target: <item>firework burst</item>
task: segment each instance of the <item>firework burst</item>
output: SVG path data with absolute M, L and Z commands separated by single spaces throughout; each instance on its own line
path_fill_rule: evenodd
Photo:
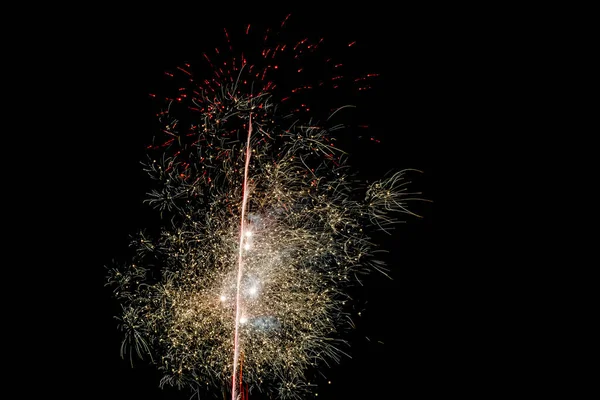
M 335 73 L 339 65 L 332 63 L 330 78 L 313 86 L 304 83 L 285 92 L 270 77 L 279 74 L 277 60 L 284 57 L 301 64 L 304 56 L 315 53 L 322 42 L 305 39 L 291 45 L 264 40 L 264 48 L 252 62 L 249 55 L 235 54 L 225 31 L 230 52 L 204 56 L 204 64 L 211 66 L 212 76 L 198 80 L 190 62 L 167 74 L 176 88 L 172 95 L 154 94 L 165 106 L 157 116 L 162 129 L 149 147 L 144 169 L 156 184 L 145 202 L 169 217 L 171 224 L 156 238 L 139 233 L 130 242 L 136 256 L 124 267 L 109 268 L 108 280 L 123 308 L 118 320 L 125 335 L 121 353 L 133 360 L 133 354 L 151 359 L 164 374 L 160 384 L 196 389 L 229 388 L 236 399 L 248 390 L 258 390 L 283 399 L 299 399 L 312 390 L 306 371 L 339 361 L 344 354 L 344 332 L 352 323 L 346 311 L 348 286 L 358 281 L 361 274 L 384 269 L 381 261 L 374 257 L 375 246 L 368 233 L 374 229 L 387 229 L 407 213 L 406 202 L 415 198 L 406 188 L 406 171 L 400 171 L 369 185 L 358 180 L 348 164 L 346 154 L 335 144 L 336 132 L 344 127 L 334 122 L 343 106 L 331 109 L 326 119 L 309 118 L 311 109 L 296 94 L 316 88 L 336 89 L 344 79 L 354 83 L 358 92 L 372 76 L 345 78 Z

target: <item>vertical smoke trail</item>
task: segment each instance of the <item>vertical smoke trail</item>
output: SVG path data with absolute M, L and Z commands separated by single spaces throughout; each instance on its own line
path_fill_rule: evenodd
M 240 291 L 243 266 L 243 240 L 245 232 L 245 212 L 248 195 L 248 184 L 247 186 L 249 163 L 251 154 L 250 149 L 250 144 L 252 129 L 252 119 L 250 113 L 247 144 L 246 149 L 246 157 L 244 173 L 242 204 L 241 214 L 240 233 L 239 246 L 238 265 L 236 303 L 235 331 L 234 338 L 234 357 L 233 366 L 232 389 L 232 400 L 236 400 L 236 390 L 237 372 L 239 357 L 239 344 L 238 339 L 240 315 Z

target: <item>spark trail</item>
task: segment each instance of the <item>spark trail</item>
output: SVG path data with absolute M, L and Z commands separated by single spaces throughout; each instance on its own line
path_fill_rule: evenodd
M 241 298 L 241 288 L 243 268 L 243 252 L 244 248 L 243 243 L 246 236 L 245 221 L 245 217 L 248 195 L 248 174 L 251 152 L 252 116 L 250 113 L 248 125 L 248 135 L 246 147 L 246 152 L 243 183 L 242 200 L 241 212 L 240 233 L 238 259 L 238 266 L 236 292 L 235 321 L 234 348 L 233 373 L 232 382 L 232 400 L 236 400 L 236 390 L 237 374 L 240 350 L 239 343 L 239 328 L 240 320 Z

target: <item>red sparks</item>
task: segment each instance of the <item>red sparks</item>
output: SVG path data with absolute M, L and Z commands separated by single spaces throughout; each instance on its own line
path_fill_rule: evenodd
M 189 76 L 192 76 L 192 74 L 188 71 L 180 67 L 177 67 L 177 69 L 185 73 Z
M 308 39 L 309 38 L 306 38 L 302 40 L 296 44 L 293 50 L 296 51 L 297 48 L 301 45 L 305 43 Z
M 338 162 L 336 162 L 336 160 L 333 154 L 325 154 L 325 157 L 330 160 L 337 166 L 339 166 Z M 333 144 L 330 145 L 333 146 Z
M 210 59 L 207 55 L 206 53 L 203 53 L 204 58 L 206 59 L 212 68 L 214 68 L 214 67 Z
M 354 46 L 352 45 L 356 44 L 356 41 L 354 41 L 350 43 L 349 42 L 348 47 Z

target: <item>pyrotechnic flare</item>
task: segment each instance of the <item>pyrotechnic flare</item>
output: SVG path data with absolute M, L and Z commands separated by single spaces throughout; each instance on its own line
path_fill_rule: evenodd
M 240 393 L 240 387 L 263 391 L 283 399 L 299 399 L 312 390 L 305 371 L 341 361 L 344 332 L 351 323 L 345 311 L 349 297 L 345 289 L 361 275 L 384 267 L 373 255 L 376 247 L 369 237 L 369 230 L 390 228 L 406 210 L 406 202 L 414 197 L 406 191 L 406 170 L 369 184 L 358 182 L 346 162 L 345 153 L 335 146 L 333 132 L 342 126 L 332 124 L 335 117 L 321 122 L 304 118 L 306 105 L 289 110 L 293 101 L 279 95 L 268 75 L 275 69 L 274 56 L 293 56 L 315 50 L 318 45 L 305 40 L 289 48 L 280 43 L 266 47 L 258 58 L 260 63 L 252 64 L 242 55 L 222 65 L 206 55 L 215 76 L 196 80 L 189 63 L 176 69 L 183 82 L 175 96 L 166 97 L 166 107 L 158 116 L 163 130 L 148 149 L 148 158 L 143 167 L 157 185 L 145 202 L 170 217 L 171 224 L 155 239 L 140 233 L 131 240 L 135 255 L 125 268 L 111 268 L 108 279 L 123 310 L 118 318 L 125 336 L 121 355 L 147 357 L 163 372 L 161 384 L 196 390 L 232 386 L 232 400 Z

